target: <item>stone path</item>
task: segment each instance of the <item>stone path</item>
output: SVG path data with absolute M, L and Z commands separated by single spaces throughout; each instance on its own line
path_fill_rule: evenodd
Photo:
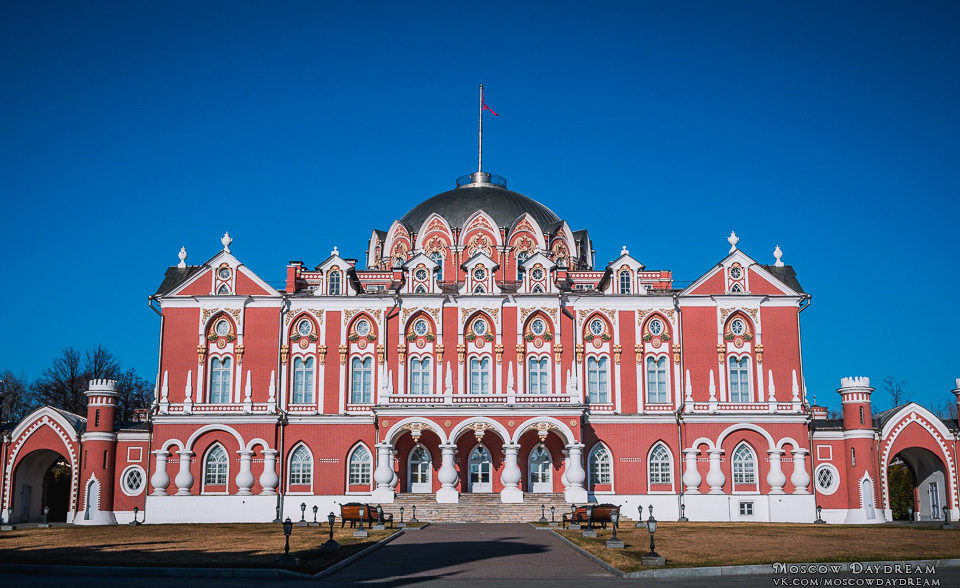
M 331 586 L 353 583 L 383 583 L 395 585 L 420 580 L 488 579 L 492 580 L 511 579 L 521 580 L 610 578 L 614 577 L 594 563 L 571 550 L 551 533 L 537 530 L 526 524 L 433 524 L 421 531 L 411 531 L 369 555 L 325 578 L 322 583 Z

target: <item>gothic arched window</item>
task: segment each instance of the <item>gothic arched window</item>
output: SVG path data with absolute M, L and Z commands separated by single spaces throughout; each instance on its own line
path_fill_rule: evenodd
M 650 453 L 648 465 L 648 478 L 649 484 L 672 484 L 672 474 L 671 470 L 672 462 L 670 455 L 663 443 L 658 443 Z
M 312 478 L 312 459 L 309 450 L 301 444 L 294 452 L 291 457 L 290 464 L 289 483 L 292 485 L 307 485 L 311 484 Z
M 349 462 L 348 483 L 351 485 L 369 485 L 371 482 L 372 461 L 370 453 L 365 446 L 360 445 L 350 455 Z
M 736 485 L 756 485 L 756 459 L 751 449 L 745 443 L 741 443 L 734 452 L 732 463 L 733 465 L 733 483 Z
M 222 446 L 217 444 L 208 452 L 204 464 L 204 485 L 223 486 L 227 485 L 229 463 L 226 452 Z
M 609 452 L 606 447 L 598 443 L 591 451 L 588 458 L 589 476 L 589 482 L 590 486 L 612 484 L 612 460 Z

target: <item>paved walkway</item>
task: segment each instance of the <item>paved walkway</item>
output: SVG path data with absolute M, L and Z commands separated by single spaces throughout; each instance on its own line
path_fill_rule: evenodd
M 586 558 L 574 552 L 551 533 L 537 530 L 526 524 L 433 524 L 420 531 L 410 531 L 364 558 L 323 579 L 325 585 L 342 585 L 346 583 L 385 583 L 389 585 L 400 585 L 425 580 L 462 579 L 563 579 L 614 578 L 610 574 Z

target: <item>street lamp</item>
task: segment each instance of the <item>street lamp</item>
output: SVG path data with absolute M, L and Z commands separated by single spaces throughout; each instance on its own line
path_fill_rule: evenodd
M 314 505 L 312 508 L 314 518 L 312 522 L 308 524 L 310 525 L 308 526 L 319 526 L 320 524 L 317 520 L 317 514 L 319 509 L 317 505 Z
M 953 527 L 950 520 L 950 511 L 948 506 L 943 506 L 942 509 L 944 514 L 944 518 L 945 522 L 941 527 L 943 529 L 952 529 Z
M 908 507 L 908 514 L 909 518 L 908 525 L 914 525 L 914 509 L 911 505 L 911 507 Z
M 284 555 L 289 557 L 289 539 L 292 532 L 293 524 L 290 518 L 288 516 L 282 525 L 285 538 L 285 544 Z
M 300 504 L 301 512 L 301 517 L 300 521 L 297 522 L 297 526 L 307 526 L 307 522 L 305 519 L 305 513 L 307 506 L 305 502 Z
M 685 508 L 685 504 L 681 502 L 680 507 L 680 517 L 677 522 L 688 522 L 688 518 L 684 515 Z
M 419 522 L 417 518 L 416 517 L 416 506 L 412 504 L 412 518 L 410 519 L 410 523 L 413 524 L 418 524 Z
M 333 533 L 336 517 L 334 513 L 332 511 L 327 517 L 329 525 L 329 540 L 323 543 L 320 548 L 321 550 L 326 551 L 338 550 L 340 547 L 339 543 L 333 539 Z
M 653 515 L 651 514 L 646 523 L 650 536 L 650 552 L 644 557 L 651 558 L 658 558 L 662 557 L 655 551 L 655 540 L 654 538 L 657 526 L 657 522 Z
M 612 538 L 606 542 L 606 547 L 609 549 L 623 549 L 625 546 L 623 541 L 618 538 L 616 533 L 619 519 L 619 510 L 613 510 L 610 514 L 610 519 L 613 530 Z
M 285 536 L 285 541 L 284 554 L 275 560 L 276 567 L 290 568 L 299 566 L 299 559 L 289 555 L 290 544 L 289 543 L 290 537 L 294 524 L 288 516 L 282 524 L 283 531 Z
M 555 506 L 551 506 L 550 511 L 551 509 L 551 526 L 556 526 L 555 515 L 556 510 Z
M 48 519 L 49 510 L 50 510 L 49 506 L 44 506 L 42 513 L 40 528 L 49 528 Z
M 128 524 L 135 526 L 142 524 L 138 521 L 137 516 L 138 518 L 139 507 L 135 506 L 133 510 L 134 512 L 134 520 Z
M 821 514 L 822 510 L 822 506 L 818 505 L 816 507 L 817 515 L 817 519 L 813 522 L 816 524 L 825 524 L 825 520 L 823 520 Z
M 541 503 L 541 516 L 538 522 L 542 523 L 546 523 L 548 522 L 545 516 L 545 505 Z
M 643 510 L 643 506 L 639 504 L 638 509 L 639 516 L 636 523 L 635 524 L 635 528 L 639 528 L 644 527 L 646 526 L 643 520 L 642 514 Z
M 359 528 L 354 531 L 354 537 L 364 538 L 369 536 L 367 531 L 364 527 L 364 523 L 366 511 L 365 505 L 361 505 L 358 509 L 360 518 Z
M 597 537 L 597 533 L 592 526 L 592 519 L 594 511 L 594 507 L 591 503 L 586 505 L 587 523 L 587 528 L 582 533 L 582 537 Z

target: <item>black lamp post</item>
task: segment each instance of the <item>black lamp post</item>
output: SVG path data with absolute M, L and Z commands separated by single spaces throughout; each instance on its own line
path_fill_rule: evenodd
M 322 550 L 338 550 L 340 547 L 339 543 L 333 539 L 333 533 L 336 517 L 334 513 L 331 511 L 327 518 L 329 525 L 329 540 L 323 543 L 320 548 Z
M 412 504 L 412 516 L 410 520 L 410 524 L 415 524 L 419 523 L 418 519 L 416 517 L 416 506 Z
M 681 502 L 680 507 L 680 517 L 677 522 L 688 522 L 688 518 L 684 515 L 685 508 L 685 504 Z
M 367 509 L 365 505 L 360 505 L 358 508 L 360 519 L 359 528 L 354 531 L 354 537 L 364 538 L 369 536 L 368 532 L 364 526 L 364 522 L 367 514 Z
M 644 527 L 646 526 L 643 520 L 642 514 L 643 510 L 643 506 L 639 504 L 638 509 L 639 516 L 636 523 L 635 524 L 635 528 L 639 528 Z
M 654 538 L 656 530 L 657 524 L 656 520 L 651 513 L 651 514 L 647 521 L 647 526 L 650 536 L 650 552 L 645 556 L 652 558 L 658 558 L 661 556 L 655 552 L 655 542 Z
M 49 506 L 44 506 L 43 508 L 40 527 L 45 528 L 49 527 L 48 520 L 49 509 L 50 510 Z
M 138 521 L 138 517 L 139 507 L 135 506 L 133 510 L 134 512 L 134 520 L 128 524 L 135 526 L 142 524 Z
M 399 509 L 400 513 L 400 523 L 403 523 L 404 521 L 404 508 L 402 505 Z
M 317 514 L 319 509 L 317 505 L 314 505 L 312 508 L 314 518 L 312 522 L 308 524 L 310 525 L 308 526 L 319 526 L 320 524 L 317 520 Z
M 307 506 L 305 502 L 300 504 L 301 512 L 301 519 L 295 524 L 298 526 L 307 526 L 308 524 L 305 518 L 305 513 Z
M 908 507 L 908 516 L 909 518 L 908 525 L 914 525 L 914 509 L 911 505 L 911 507 Z
M 541 516 L 538 522 L 542 523 L 546 523 L 548 522 L 545 516 L 545 505 L 541 503 Z
M 555 518 L 555 514 L 556 510 L 555 506 L 551 506 L 551 524 L 556 524 Z
M 611 511 L 610 518 L 613 530 L 612 538 L 606 542 L 606 548 L 611 549 L 622 549 L 625 547 L 624 542 L 617 537 L 617 530 L 619 518 L 619 509 Z
M 289 551 L 290 547 L 289 542 L 290 536 L 292 532 L 293 524 L 290 518 L 288 516 L 282 525 L 285 538 L 285 542 L 284 555 L 289 557 Z
M 822 511 L 822 506 L 818 505 L 816 507 L 817 515 L 817 519 L 813 522 L 816 524 L 825 524 L 825 520 L 823 520 L 821 515 Z
M 943 506 L 942 509 L 944 514 L 944 518 L 945 522 L 941 527 L 943 529 L 952 529 L 953 527 L 950 520 L 950 511 L 948 506 Z
M 587 512 L 588 522 L 588 530 L 592 530 L 592 517 L 594 510 L 594 508 L 592 504 L 588 504 L 586 508 Z

